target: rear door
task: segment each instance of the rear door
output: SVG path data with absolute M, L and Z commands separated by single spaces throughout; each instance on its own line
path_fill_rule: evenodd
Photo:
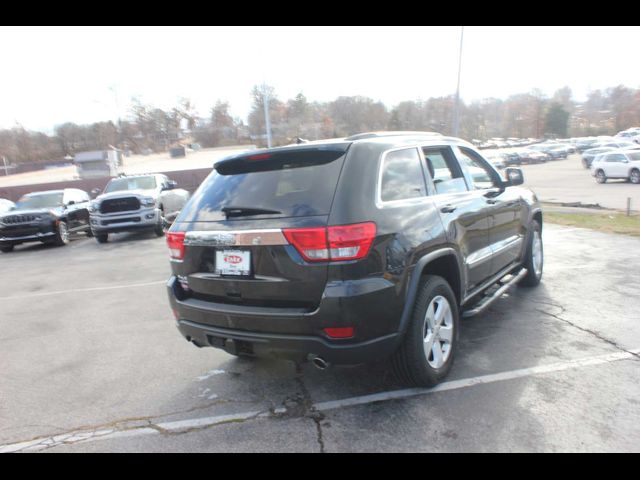
M 618 178 L 626 178 L 628 175 L 628 161 L 625 155 L 620 153 L 614 153 L 612 154 L 608 154 L 604 156 L 605 168 L 607 177 Z
M 181 262 L 173 262 L 174 273 L 187 283 L 195 299 L 220 303 L 311 311 L 319 304 L 327 279 L 327 262 L 306 260 L 287 239 L 287 229 L 312 227 L 325 228 L 349 143 L 325 146 L 302 147 L 286 147 L 265 152 L 235 157 L 217 163 L 215 169 L 194 194 L 174 223 L 171 232 L 186 231 L 184 257 Z

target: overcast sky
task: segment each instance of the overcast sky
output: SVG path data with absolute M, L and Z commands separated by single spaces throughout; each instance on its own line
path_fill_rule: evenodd
M 232 114 L 247 119 L 252 85 L 264 82 L 274 86 L 280 99 L 287 100 L 302 91 L 309 100 L 328 101 L 342 95 L 363 95 L 381 101 L 390 107 L 404 100 L 425 99 L 455 93 L 461 27 L 274 27 L 128 27 L 122 28 L 100 27 L 0 27 L 0 40 L 3 67 L 0 84 L 0 128 L 10 128 L 18 122 L 29 129 L 51 132 L 55 125 L 68 121 L 86 123 L 126 116 L 131 97 L 138 96 L 143 102 L 169 109 L 181 97 L 191 98 L 200 114 L 206 115 L 217 99 L 230 101 Z M 568 84 L 577 100 L 583 100 L 589 90 L 621 85 L 640 88 L 640 68 L 636 51 L 640 41 L 639 27 L 465 27 L 462 64 L 461 97 L 466 101 L 493 96 L 501 98 L 539 88 L 548 95 Z

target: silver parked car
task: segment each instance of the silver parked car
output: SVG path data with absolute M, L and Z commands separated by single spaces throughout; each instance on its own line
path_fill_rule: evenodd
M 107 242 L 109 233 L 127 232 L 138 230 L 152 230 L 159 236 L 164 235 L 164 228 L 172 223 L 175 218 L 189 199 L 189 192 L 183 189 L 176 188 L 177 184 L 165 175 L 159 174 L 147 174 L 145 175 L 123 176 L 112 179 L 107 185 L 101 195 L 91 202 L 90 211 L 90 222 L 93 233 L 99 243 Z

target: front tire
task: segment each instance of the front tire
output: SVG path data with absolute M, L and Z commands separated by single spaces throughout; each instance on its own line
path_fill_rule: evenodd
M 423 387 L 430 387 L 435 385 L 445 378 L 451 368 L 457 346 L 458 336 L 459 314 L 457 300 L 450 286 L 444 278 L 432 275 L 426 275 L 422 281 L 411 319 L 404 336 L 402 343 L 393 356 L 393 368 L 396 375 L 401 382 L 410 386 Z
M 108 234 L 95 234 L 95 237 L 98 243 L 103 244 L 108 242 Z
M 596 173 L 596 179 L 597 183 L 603 184 L 606 183 L 607 179 L 606 175 L 603 170 L 598 170 Z
M 8 245 L 10 246 L 1 247 L 0 250 L 3 253 L 9 253 L 13 251 L 14 249 L 14 245 Z
M 542 239 L 541 234 L 541 225 L 535 220 L 533 220 L 531 230 L 532 230 L 527 247 L 526 254 L 526 258 L 523 267 L 527 269 L 527 275 L 520 281 L 520 285 L 531 287 L 537 286 L 540 282 L 542 277 L 544 260 Z
M 62 221 L 59 221 L 53 243 L 58 246 L 66 246 L 69 242 L 69 235 L 66 222 Z

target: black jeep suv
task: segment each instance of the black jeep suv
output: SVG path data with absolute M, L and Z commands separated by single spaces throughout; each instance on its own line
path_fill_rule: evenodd
M 197 346 L 215 346 L 236 355 L 276 355 L 300 361 L 310 360 L 321 369 L 330 364 L 356 364 L 390 357 L 399 377 L 407 384 L 433 386 L 449 372 L 456 349 L 460 316 L 476 315 L 517 282 L 532 286 L 539 283 L 542 273 L 541 208 L 533 191 L 522 187 L 522 171 L 508 167 L 505 179 L 466 141 L 434 134 L 410 132 L 374 133 L 240 154 L 220 161 L 182 211 L 167 235 L 173 274 L 168 283 L 169 298 L 181 334 Z
M 63 190 L 55 190 L 29 193 L 21 198 L 10 211 L 0 215 L 0 251 L 7 253 L 12 251 L 15 245 L 30 242 L 50 243 L 62 246 L 68 244 L 71 233 L 85 233 L 91 237 L 91 230 L 89 222 L 89 194 L 79 189 L 68 188 Z

